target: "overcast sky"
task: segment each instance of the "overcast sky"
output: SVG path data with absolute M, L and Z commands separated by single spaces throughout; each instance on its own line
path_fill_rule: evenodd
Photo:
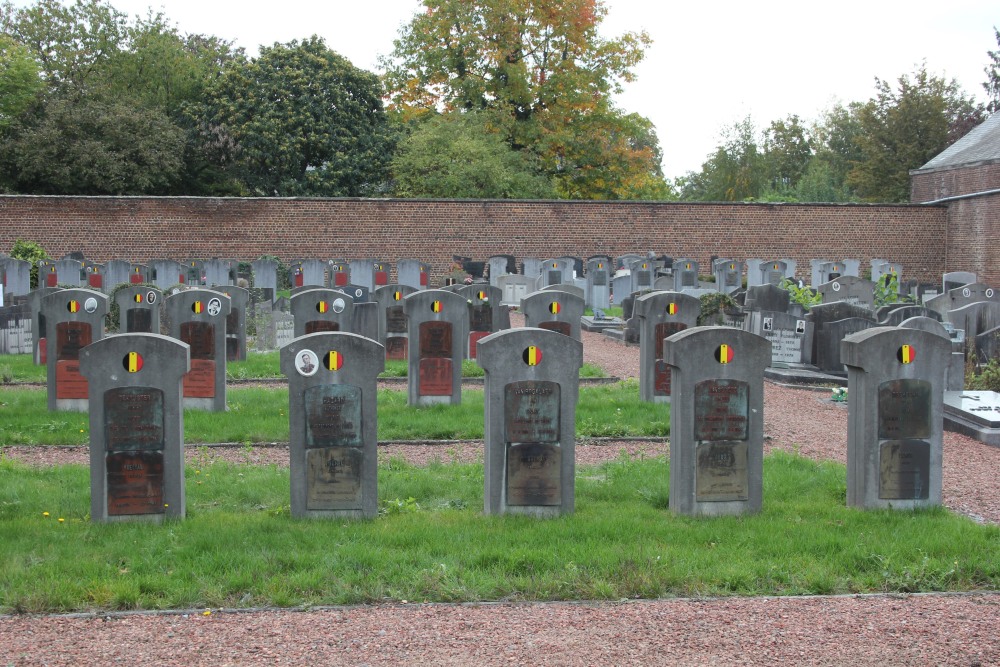
M 631 30 L 646 30 L 654 40 L 637 72 L 638 77 L 617 100 L 619 108 L 646 116 L 655 124 L 663 153 L 664 174 L 670 179 L 698 169 L 718 143 L 721 129 L 749 115 L 759 128 L 792 113 L 810 121 L 836 102 L 865 101 L 874 94 L 875 77 L 893 81 L 925 60 L 931 73 L 957 79 L 967 94 L 983 101 L 987 50 L 998 49 L 992 26 L 1000 26 L 1000 2 L 981 0 L 842 0 L 836 3 L 813 3 L 800 0 L 672 2 L 652 0 L 606 0 L 608 14 L 602 29 L 607 37 Z M 113 6 L 132 15 L 145 15 L 150 7 L 163 11 L 182 33 L 206 33 L 235 42 L 254 55 L 260 45 L 321 35 L 330 47 L 362 68 L 377 71 L 377 56 L 388 54 L 398 31 L 421 6 L 419 0 L 281 0 L 110 0 Z M 35 3 L 15 0 L 17 7 Z

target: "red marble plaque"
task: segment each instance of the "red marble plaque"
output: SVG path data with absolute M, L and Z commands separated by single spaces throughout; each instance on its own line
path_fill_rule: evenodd
M 183 397 L 188 398 L 215 398 L 215 382 L 216 362 L 212 360 L 191 358 L 191 370 L 183 378 Z
M 56 399 L 88 399 L 88 383 L 79 370 L 79 360 L 57 360 L 56 365 Z
M 450 358 L 424 358 L 419 361 L 419 395 L 426 396 L 451 396 L 453 392 L 452 381 L 453 363 Z
M 477 345 L 478 341 L 487 336 L 492 332 L 486 331 L 474 331 L 469 334 L 469 341 L 470 359 L 477 359 Z
M 571 336 L 571 326 L 569 322 L 542 322 L 538 324 L 538 328 L 554 331 L 567 336 Z
M 127 452 L 111 453 L 106 456 L 107 502 L 108 516 L 164 513 L 163 488 L 164 455 L 162 451 L 147 451 L 145 452 Z
M 386 358 L 392 360 L 406 360 L 408 357 L 408 338 L 404 336 L 391 336 L 386 338 Z
M 313 321 L 305 322 L 304 333 L 307 334 L 322 332 L 336 332 L 340 330 L 339 323 L 330 321 L 317 320 Z

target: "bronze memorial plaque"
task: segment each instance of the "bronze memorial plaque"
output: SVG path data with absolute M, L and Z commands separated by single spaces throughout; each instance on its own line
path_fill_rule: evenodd
M 453 382 L 453 361 L 449 358 L 421 358 L 418 365 L 418 390 L 420 396 L 452 396 Z
M 362 473 L 363 449 L 359 447 L 325 447 L 306 450 L 307 484 L 307 510 L 329 510 L 362 509 Z
M 215 359 L 215 327 L 211 323 L 190 321 L 181 323 L 180 328 L 180 340 L 190 345 L 190 357 L 192 361 L 196 359 Z
M 104 395 L 104 417 L 106 444 L 106 451 L 163 450 L 164 446 L 163 390 L 146 387 L 126 387 L 107 390 Z
M 162 514 L 165 510 L 163 502 L 163 487 L 164 455 L 162 451 L 131 451 L 110 453 L 106 454 L 107 506 L 108 515 Z
M 339 323 L 330 321 L 318 320 L 305 322 L 304 331 L 306 335 L 319 332 L 338 332 L 340 329 Z
M 548 381 L 522 381 L 506 384 L 504 403 L 505 409 L 505 441 L 509 443 L 558 443 L 560 439 L 560 384 Z
M 561 447 L 553 444 L 532 443 L 514 444 L 510 442 L 507 446 L 507 465 L 506 488 L 507 504 L 513 506 L 552 506 L 561 504 Z
M 538 324 L 538 328 L 554 331 L 567 336 L 571 336 L 571 326 L 569 322 L 559 322 L 541 322 Z
M 406 360 L 408 357 L 408 338 L 404 336 L 395 335 L 397 336 L 387 336 L 385 345 L 386 353 L 386 358 L 392 360 Z
M 305 447 L 310 448 L 330 447 L 335 446 L 362 447 L 362 393 L 360 387 L 352 385 L 317 385 L 306 389 L 304 393 L 304 402 L 306 421 L 306 434 Z
M 931 434 L 931 383 L 927 380 L 901 379 L 882 383 L 879 387 L 878 420 L 878 436 L 880 440 L 896 440 L 910 438 L 929 438 Z
M 419 359 L 434 358 L 450 358 L 452 354 L 452 326 L 451 322 L 435 321 L 426 321 L 419 324 Z
M 386 333 L 407 333 L 407 319 L 403 306 L 392 306 L 385 309 L 386 325 Z
M 879 462 L 880 471 L 879 490 L 879 498 L 890 500 L 925 500 L 929 498 L 930 444 L 924 441 L 912 439 L 890 440 L 880 443 Z
M 718 380 L 707 380 L 697 383 L 695 387 L 694 418 L 694 438 L 700 441 L 720 441 L 743 440 L 748 439 L 749 387 L 748 382 L 722 379 Z
M 132 308 L 127 311 L 126 318 L 126 333 L 152 333 L 152 311 L 147 308 Z
M 700 502 L 745 501 L 749 500 L 749 485 L 747 459 L 748 443 L 744 441 L 716 441 L 698 443 L 697 448 L 696 487 L 695 499 Z

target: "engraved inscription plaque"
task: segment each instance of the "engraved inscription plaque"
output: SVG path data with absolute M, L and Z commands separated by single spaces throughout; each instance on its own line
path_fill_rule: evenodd
M 135 451 L 110 453 L 106 455 L 107 511 L 109 516 L 164 513 L 163 489 L 164 456 L 162 451 Z
M 492 313 L 492 307 L 488 304 L 483 304 L 470 307 L 470 331 L 483 331 L 488 332 L 492 331 L 493 322 Z
M 404 360 L 408 358 L 408 338 L 404 336 L 388 336 L 386 339 L 386 358 L 392 360 Z
M 144 308 L 134 308 L 127 311 L 126 318 L 126 333 L 152 333 L 152 314 L 151 310 Z
M 107 390 L 104 395 L 104 419 L 107 451 L 163 450 L 164 444 L 163 390 L 147 387 L 126 387 Z
M 569 322 L 540 322 L 537 328 L 554 331 L 567 336 L 571 336 L 571 326 Z
M 91 324 L 84 322 L 59 322 L 56 326 L 56 360 L 79 360 L 79 350 L 92 343 L 92 331 Z
M 405 315 L 404 307 L 400 306 L 392 306 L 385 309 L 386 325 L 386 331 L 389 333 L 407 333 L 407 319 Z
M 313 448 L 339 446 L 362 447 L 362 393 L 360 387 L 352 385 L 319 385 L 307 388 L 304 392 L 304 403 L 306 419 L 306 448 Z
M 663 341 L 670 336 L 686 329 L 687 325 L 675 322 L 663 322 L 656 325 L 654 332 L 655 347 L 654 380 L 654 396 L 671 396 L 671 378 L 670 367 L 662 359 Z
M 505 440 L 510 443 L 534 442 L 539 443 L 557 443 L 560 439 L 560 384 L 548 381 L 520 381 L 506 385 L 504 398 L 505 412 Z
M 593 282 L 593 286 L 600 287 L 607 286 L 608 282 L 608 272 L 604 270 L 596 270 L 594 273 Z
M 891 440 L 880 443 L 879 460 L 880 475 L 879 486 L 879 498 L 893 500 L 925 500 L 929 498 L 930 482 L 930 443 L 913 439 Z
M 490 335 L 490 331 L 472 331 L 469 335 L 469 358 L 473 359 L 477 359 L 477 345 L 480 340 Z
M 878 420 L 879 424 L 879 439 L 929 438 L 931 434 L 931 385 L 929 381 L 910 379 L 901 379 L 881 383 L 879 387 Z
M 561 449 L 558 445 L 535 443 L 507 444 L 507 471 L 506 488 L 507 504 L 513 506 L 552 506 L 561 504 Z
M 451 322 L 435 321 L 426 321 L 419 324 L 419 359 L 434 358 L 450 358 L 452 354 L 452 326 Z
M 317 320 L 305 322 L 304 333 L 307 335 L 312 333 L 325 332 L 336 332 L 340 330 L 339 323 L 330 321 Z
M 707 380 L 697 383 L 695 387 L 694 418 L 695 439 L 705 441 L 746 440 L 748 436 L 749 394 L 749 386 L 747 382 L 722 379 L 718 380 Z
M 209 323 L 188 321 L 180 324 L 180 340 L 190 345 L 190 357 L 192 361 L 196 359 L 215 359 L 215 326 Z
M 192 358 L 190 362 L 190 371 L 183 376 L 183 396 L 189 398 L 215 398 L 215 384 L 216 362 L 208 359 L 196 359 Z
M 362 473 L 363 449 L 356 447 L 326 447 L 306 450 L 307 484 L 307 497 L 306 502 L 308 510 L 329 510 L 362 509 Z
M 700 442 L 697 446 L 697 463 L 695 485 L 696 501 L 703 502 L 744 501 L 749 500 L 749 481 L 747 459 L 748 443 L 743 441 Z
M 418 369 L 418 382 L 419 394 L 425 396 L 452 396 L 452 381 L 453 363 L 450 358 L 432 358 L 420 358 Z

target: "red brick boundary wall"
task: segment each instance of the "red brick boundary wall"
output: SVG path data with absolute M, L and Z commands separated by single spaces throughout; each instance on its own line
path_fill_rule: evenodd
M 739 259 L 795 259 L 800 277 L 809 278 L 809 259 L 860 259 L 864 269 L 874 257 L 902 263 L 904 276 L 937 283 L 945 270 L 967 269 L 961 262 L 947 263 L 945 252 L 949 221 L 948 208 L 942 205 L 750 204 L 560 201 L 101 197 L 70 197 L 0 196 L 0 250 L 8 252 L 16 238 L 38 242 L 55 258 L 76 250 L 97 263 L 117 258 L 141 263 L 156 258 L 189 259 L 213 257 L 249 261 L 266 254 L 288 261 L 299 258 L 375 259 L 394 263 L 401 258 L 416 258 L 430 263 L 435 285 L 456 254 L 483 260 L 496 253 L 543 259 L 563 255 L 621 254 L 647 251 L 698 260 L 707 275 L 710 255 Z M 988 272 L 984 278 L 996 280 L 1000 275 Z

